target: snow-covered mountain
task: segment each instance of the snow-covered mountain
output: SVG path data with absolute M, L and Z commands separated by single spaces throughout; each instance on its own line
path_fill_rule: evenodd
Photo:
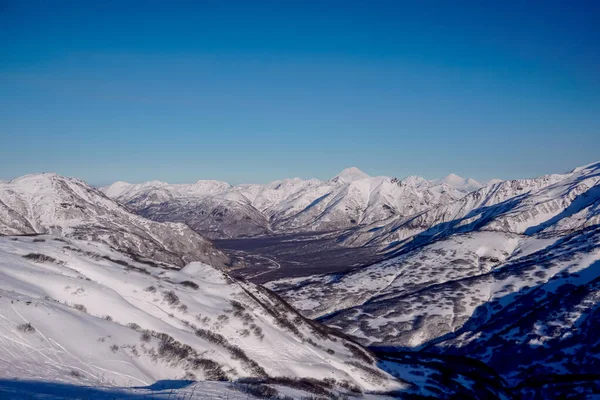
M 416 176 L 406 178 L 370 177 L 353 167 L 326 181 L 291 179 L 264 185 L 230 185 L 209 180 L 181 186 L 156 181 L 138 185 L 116 183 L 100 192 L 80 181 L 51 174 L 27 176 L 0 185 L 0 233 L 14 237 L 0 238 L 0 369 L 4 376 L 95 385 L 147 385 L 158 379 L 229 379 L 255 394 L 271 390 L 296 398 L 312 396 L 350 396 L 352 391 L 381 391 L 398 396 L 442 396 L 460 398 L 562 398 L 569 395 L 583 396 L 600 390 L 597 372 L 600 343 L 597 335 L 600 294 L 600 162 L 565 173 L 510 181 L 495 181 L 485 185 L 453 176 L 431 182 Z M 280 279 L 261 286 L 232 278 L 219 267 L 225 257 L 192 229 L 218 237 L 255 236 L 294 232 L 334 232 L 307 236 L 312 243 L 318 236 L 346 244 L 376 250 L 386 259 L 364 266 L 357 264 L 341 273 Z M 307 251 L 299 235 L 283 236 L 285 253 Z M 212 392 L 216 386 L 203 381 L 193 390 Z M 0 380 L 0 394 L 14 389 Z M 129 212 L 129 208 L 160 222 L 151 221 Z M 280 270 L 277 261 L 258 255 Z M 220 387 L 223 392 L 236 388 Z
M 337 231 L 414 214 L 439 204 L 445 204 L 463 197 L 468 190 L 481 186 L 472 180 L 443 179 L 431 182 L 419 177 L 410 177 L 405 180 L 388 177 L 371 177 L 357 168 L 353 167 L 344 170 L 328 181 L 315 180 L 289 179 L 264 185 L 244 185 L 232 186 L 224 182 L 202 181 L 188 185 L 172 185 L 156 181 L 139 184 L 115 183 L 101 189 L 107 196 L 115 199 L 140 215 L 158 221 L 184 222 L 195 230 L 212 238 L 246 237 L 268 235 L 276 233 Z
M 204 263 L 193 262 L 180 269 L 173 265 L 141 262 L 104 244 L 49 235 L 38 235 L 34 237 L 0 237 L 0 396 L 16 399 L 45 398 L 138 398 L 187 398 L 192 399 L 241 398 L 343 398 L 348 396 L 369 399 L 390 399 L 386 394 L 431 395 L 439 392 L 484 399 L 488 392 L 476 393 L 470 379 L 479 380 L 500 398 L 506 398 L 503 386 L 485 384 L 487 371 L 466 364 L 461 372 L 456 359 L 455 374 L 446 376 L 445 362 L 437 364 L 429 359 L 405 361 L 390 358 L 382 362 L 347 336 L 303 317 L 274 293 L 254 284 L 234 280 L 225 273 Z M 144 387 L 133 390 L 111 388 L 120 386 Z M 212 384 L 207 381 L 237 381 L 229 384 Z M 362 392 L 376 392 L 363 397 Z
M 333 178 L 330 180 L 333 182 L 341 182 L 348 183 L 369 178 L 370 176 L 356 167 L 351 167 L 343 170 Z
M 443 178 L 430 181 L 430 185 L 439 185 L 444 184 L 452 187 L 455 189 L 467 193 L 479 189 L 484 186 L 484 185 L 475 180 L 471 178 L 464 178 L 452 173 Z
M 562 204 L 570 199 L 554 199 L 552 195 L 541 190 L 556 184 L 557 190 L 570 191 L 566 196 L 575 196 L 579 190 L 596 184 L 596 176 L 592 165 L 584 169 L 577 169 L 570 173 L 548 175 L 537 178 L 501 181 L 469 193 L 457 200 L 432 207 L 422 212 L 388 221 L 378 222 L 357 230 L 346 240 L 348 245 L 361 246 L 366 244 L 390 247 L 399 247 L 408 245 L 418 234 L 420 240 L 431 239 L 456 231 L 470 230 L 474 226 L 481 227 L 503 214 L 511 215 L 506 211 L 529 210 L 522 215 L 525 225 L 532 222 L 535 217 L 543 219 L 545 215 L 550 214 L 561 205 L 551 204 L 555 200 Z M 571 182 L 581 181 L 581 188 L 571 191 Z M 516 225 L 512 228 L 507 226 L 508 231 L 520 232 Z
M 212 243 L 183 224 L 169 223 L 158 223 L 131 213 L 125 208 L 96 189 L 77 179 L 67 178 L 54 174 L 25 175 L 6 183 L 0 183 L 0 235 L 54 234 L 69 237 L 103 242 L 121 251 L 129 252 L 141 257 L 182 266 L 191 261 L 202 261 L 223 266 L 229 261 L 225 255 L 213 247 Z
M 526 397 L 559 398 L 568 393 L 587 393 L 600 389 L 600 382 L 590 377 L 598 367 L 598 314 L 600 300 L 600 163 L 594 163 L 565 174 L 496 183 L 468 194 L 459 200 L 384 224 L 377 229 L 372 226 L 359 230 L 346 240 L 379 247 L 391 256 L 388 260 L 343 274 L 322 275 L 271 282 L 267 284 L 306 315 L 359 337 L 365 345 L 421 349 L 476 358 L 494 368 Z

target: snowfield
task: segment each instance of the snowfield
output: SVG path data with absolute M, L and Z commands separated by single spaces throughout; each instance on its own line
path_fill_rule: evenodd
M 111 400 L 119 399 L 132 400 L 156 399 L 161 400 L 226 400 L 273 399 L 306 399 L 315 398 L 314 392 L 292 388 L 288 386 L 244 383 L 176 381 L 161 381 L 147 387 L 127 388 L 100 386 L 80 386 L 51 383 L 31 382 L 27 381 L 7 382 L 0 381 L 0 397 L 13 400 L 28 400 L 41 399 L 45 400 L 88 399 Z M 395 397 L 380 395 L 363 394 L 358 397 L 365 400 L 390 400 Z M 334 392 L 331 396 L 345 397 L 344 392 Z
M 329 378 L 368 390 L 391 390 L 401 388 L 401 384 L 372 365 L 371 356 L 351 343 L 303 319 L 267 292 L 252 284 L 232 281 L 227 275 L 205 264 L 191 263 L 181 270 L 159 268 L 137 262 L 100 244 L 48 236 L 0 238 L 0 369 L 4 378 L 54 381 L 100 385 L 145 386 L 164 379 L 237 379 L 243 377 L 292 377 Z M 361 352 L 362 359 L 358 358 L 353 352 Z

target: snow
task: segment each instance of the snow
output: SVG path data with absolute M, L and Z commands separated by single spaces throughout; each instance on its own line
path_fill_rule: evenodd
M 181 380 L 164 380 L 148 386 L 131 388 L 125 387 L 95 386 L 79 386 L 52 382 L 10 381 L 0 381 L 0 397 L 15 400 L 30 400 L 41 399 L 45 400 L 84 399 L 112 400 L 119 399 L 196 400 L 239 400 L 264 399 L 264 396 L 250 394 L 253 385 L 241 383 L 217 382 L 197 382 Z M 313 397 L 312 393 L 280 385 L 265 385 L 277 391 L 279 398 L 305 399 Z M 360 398 L 366 400 L 390 400 L 394 397 L 372 394 L 363 394 Z M 345 391 L 333 391 L 335 396 L 348 396 Z
M 455 189 L 465 193 L 480 189 L 483 185 L 471 178 L 464 178 L 452 173 L 446 176 L 446 177 L 430 181 L 430 184 L 436 185 L 445 184 L 454 188 Z
M 375 345 L 419 347 L 439 337 L 460 330 L 465 322 L 474 316 L 476 310 L 491 304 L 507 307 L 517 298 L 512 295 L 527 293 L 532 285 L 542 286 L 540 293 L 557 293 L 575 285 L 584 285 L 598 278 L 597 265 L 600 253 L 596 248 L 600 240 L 597 227 L 579 235 L 570 233 L 567 240 L 563 237 L 529 236 L 516 233 L 484 230 L 452 235 L 442 240 L 434 241 L 394 258 L 341 275 L 318 275 L 293 279 L 281 279 L 267 284 L 308 316 L 316 318 L 362 339 L 363 344 Z
M 491 179 L 483 183 L 483 186 L 488 186 L 497 184 L 502 182 L 505 180 L 497 179 Z
M 128 195 L 128 194 L 150 189 L 159 188 L 168 185 L 167 183 L 159 181 L 152 181 L 146 182 L 139 184 L 133 184 L 121 181 L 117 181 L 110 185 L 102 188 L 101 189 L 106 195 L 112 198 L 115 198 Z
M 221 335 L 232 345 L 238 346 L 271 376 L 311 377 L 315 378 L 332 377 L 340 381 L 347 380 L 368 390 L 399 388 L 403 386 L 389 377 L 375 381 L 362 371 L 347 363 L 355 358 L 341 339 L 313 335 L 311 326 L 301 321 L 294 322 L 298 335 L 279 323 L 271 313 L 280 306 L 252 284 L 233 281 L 227 275 L 204 263 L 191 263 L 182 269 L 161 269 L 137 262 L 103 244 L 46 236 L 13 238 L 0 238 L 0 377 L 11 379 L 59 382 L 99 386 L 145 386 L 162 379 L 207 378 L 201 369 L 193 368 L 188 358 L 164 357 L 159 354 L 160 340 L 154 333 L 145 341 L 140 338 L 142 330 L 166 333 L 176 341 L 191 346 L 199 357 L 216 361 L 231 379 L 255 375 L 255 371 L 228 352 L 227 348 L 195 334 L 195 329 L 202 328 Z M 17 326 L 29 322 L 34 327 L 34 332 L 21 332 Z M 243 311 L 233 312 L 232 305 L 236 300 Z M 166 295 L 174 292 L 175 300 L 170 302 Z M 304 342 L 302 338 L 311 338 L 315 345 Z M 129 323 L 136 323 L 141 328 L 128 328 Z M 47 256 L 40 260 L 30 254 Z M 279 318 L 296 318 L 282 314 Z
M 436 242 L 422 249 L 369 266 L 333 279 L 329 275 L 290 279 L 283 279 L 267 283 L 267 286 L 282 294 L 296 307 L 312 318 L 319 317 L 341 310 L 359 307 L 375 299 L 383 299 L 409 293 L 412 287 L 421 287 L 462 278 L 474 273 L 482 273 L 489 272 L 493 266 L 509 258 L 522 241 L 517 235 L 493 232 L 481 232 L 476 235 L 458 235 L 443 241 Z M 305 299 L 310 299 L 311 303 L 306 303 Z
M 401 214 L 394 218 L 361 227 L 345 238 L 344 244 L 351 246 L 376 245 L 383 249 L 392 246 L 408 245 L 418 235 L 438 236 L 451 234 L 455 230 L 465 231 L 485 225 L 485 229 L 521 233 L 529 233 L 528 229 L 556 229 L 558 221 L 551 220 L 572 203 L 578 195 L 582 195 L 596 186 L 600 179 L 593 166 L 565 175 L 554 174 L 532 179 L 525 179 L 500 182 L 469 193 L 460 198 L 431 205 L 410 214 Z M 579 215 L 580 210 L 575 210 L 559 224 L 564 224 L 562 229 L 572 229 L 589 225 L 600 219 L 597 208 L 590 208 Z M 593 192 L 580 203 L 584 206 L 594 202 L 597 194 Z M 544 226 L 548 221 L 550 226 Z
M 569 343 L 587 338 L 581 332 L 594 331 L 593 321 L 600 295 L 598 286 L 600 202 L 599 164 L 592 164 L 569 173 L 522 180 L 494 182 L 465 194 L 480 183 L 454 175 L 433 182 L 414 176 L 401 180 L 385 177 L 371 177 L 352 167 L 329 181 L 290 179 L 266 185 L 231 185 L 216 181 L 201 181 L 188 185 L 170 185 L 161 181 L 135 185 L 117 181 L 103 192 L 148 208 L 167 202 L 186 213 L 196 208 L 233 214 L 233 222 L 241 215 L 265 226 L 265 232 L 338 229 L 355 225 L 345 244 L 366 245 L 387 252 L 388 259 L 344 274 L 285 279 L 267 284 L 303 312 L 360 339 L 363 344 L 461 349 L 490 364 L 502 356 L 495 347 L 485 345 L 501 340 L 545 352 L 557 348 L 581 360 L 589 344 Z M 147 387 L 157 380 L 209 379 L 210 372 L 194 366 L 194 359 L 212 360 L 230 380 L 262 375 L 321 378 L 326 375 L 371 390 L 407 388 L 387 374 L 377 379 L 351 363 L 357 361 L 341 337 L 324 334 L 259 286 L 234 280 L 205 259 L 184 258 L 205 241 L 182 224 L 156 223 L 129 213 L 126 209 L 79 180 L 48 174 L 28 175 L 0 185 L 0 234 L 52 233 L 56 235 L 0 238 L 0 375 L 0 395 L 35 399 L 32 387 L 17 385 L 19 379 L 66 384 L 61 390 L 77 394 L 77 385 L 85 385 L 99 395 L 167 394 Z M 181 396 L 209 398 L 219 392 L 238 399 L 240 391 L 232 384 L 204 381 L 173 389 Z M 181 258 L 148 265 L 114 249 L 121 245 L 154 257 L 176 251 Z M 413 366 L 385 362 L 377 364 L 418 385 L 428 381 Z M 162 332 L 190 349 L 192 356 L 165 356 Z M 545 361 L 543 368 L 550 373 L 569 373 L 571 366 L 562 360 Z M 280 393 L 301 397 L 295 389 L 277 386 Z M 466 376 L 456 381 L 466 388 L 477 383 Z M 504 377 L 515 383 L 521 370 L 516 369 Z M 240 348 L 248 359 L 236 356 L 230 349 Z M 210 220 L 206 225 L 219 230 L 218 221 Z M 215 342 L 206 331 L 223 336 Z
M 369 175 L 362 171 L 356 167 L 351 167 L 343 170 L 332 179 L 334 181 L 341 181 L 349 183 L 360 180 L 369 178 Z

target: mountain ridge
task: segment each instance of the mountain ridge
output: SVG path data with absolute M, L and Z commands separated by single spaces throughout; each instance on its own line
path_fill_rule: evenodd
M 135 253 L 139 256 L 182 266 L 189 261 L 207 261 L 224 267 L 228 262 L 228 257 L 212 246 L 211 242 L 192 230 L 184 224 L 170 223 L 160 224 L 131 213 L 122 205 L 111 199 L 102 192 L 75 178 L 66 178 L 53 173 L 29 174 L 0 185 L 0 234 L 9 235 L 54 234 L 75 238 L 102 241 L 122 251 Z
M 445 182 L 427 181 L 422 178 L 408 177 L 406 181 L 384 176 L 372 177 L 354 167 L 349 167 L 325 182 L 315 179 L 304 180 L 297 178 L 281 180 L 262 185 L 252 184 L 231 185 L 218 181 L 199 181 L 195 184 L 167 184 L 155 181 L 139 184 L 127 184 L 120 182 L 101 188 L 103 192 L 143 216 L 160 221 L 184 222 L 198 232 L 206 234 L 212 238 L 223 238 L 257 236 L 296 232 L 326 231 L 347 229 L 400 215 L 407 215 L 434 205 L 458 199 L 466 193 L 462 183 L 456 187 Z

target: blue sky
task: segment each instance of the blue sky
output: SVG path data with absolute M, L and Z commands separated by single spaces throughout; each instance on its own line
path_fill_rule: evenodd
M 459 1 L 224 1 L 9 1 L 0 1 L 0 180 L 28 173 L 53 171 L 103 185 L 118 179 L 134 182 L 156 179 L 179 183 L 212 178 L 233 182 L 263 182 L 291 176 L 328 178 L 347 166 L 356 166 L 371 174 L 402 176 L 418 174 L 432 179 L 452 172 L 478 179 L 524 177 L 562 171 L 600 159 L 600 3 L 592 1 L 535 2 Z

